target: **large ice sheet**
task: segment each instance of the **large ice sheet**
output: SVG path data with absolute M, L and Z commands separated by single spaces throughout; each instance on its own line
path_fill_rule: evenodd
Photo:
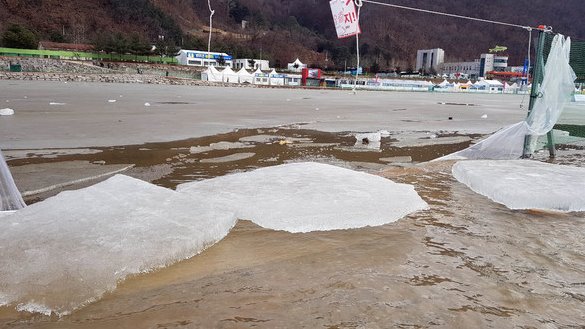
M 452 172 L 455 178 L 469 187 L 474 191 L 487 197 L 494 201 L 502 204 L 511 209 L 537 209 L 567 212 L 578 211 L 585 211 L 585 197 L 583 193 L 585 185 L 585 168 L 549 164 L 530 160 L 511 160 L 505 161 L 483 160 L 458 161 L 452 168 Z
M 235 223 L 234 213 L 212 205 L 204 204 L 177 192 L 122 175 L 117 175 L 103 182 L 81 190 L 65 192 L 41 202 L 32 205 L 0 219 L 0 304 L 17 305 L 17 309 L 36 312 L 65 314 L 82 305 L 98 298 L 107 291 L 114 289 L 117 283 L 129 275 L 153 270 L 193 256 L 226 236 Z
M 324 164 L 312 163 L 294 163 L 259 169 L 250 172 L 234 174 L 207 180 L 179 185 L 177 190 L 193 197 L 198 200 L 207 198 L 210 203 L 225 207 L 233 207 L 239 219 L 248 219 L 265 228 L 295 232 L 303 232 L 355 228 L 381 225 L 395 221 L 413 212 L 429 207 L 419 196 L 411 185 L 397 183 L 382 177 Z

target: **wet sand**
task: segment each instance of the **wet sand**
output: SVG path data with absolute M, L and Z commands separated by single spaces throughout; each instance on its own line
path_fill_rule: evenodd
M 7 328 L 407 328 L 564 328 L 581 327 L 585 321 L 585 244 L 582 238 L 585 227 L 585 213 L 564 214 L 510 210 L 475 193 L 455 180 L 450 173 L 451 163 L 423 163 L 431 159 L 466 147 L 470 142 L 398 147 L 402 134 L 397 132 L 383 139 L 380 150 L 366 150 L 354 145 L 355 139 L 346 132 L 327 133 L 296 126 L 240 130 L 201 138 L 202 131 L 193 132 L 189 139 L 165 143 L 166 129 L 152 135 L 159 142 L 140 145 L 85 144 L 94 138 L 81 139 L 76 147 L 91 147 L 99 152 L 78 152 L 73 149 L 53 157 L 29 155 L 23 159 L 16 150 L 8 164 L 15 168 L 17 185 L 24 177 L 45 177 L 64 162 L 81 161 L 89 166 L 134 164 L 124 173 L 171 188 L 183 182 L 292 161 L 318 161 L 380 174 L 395 181 L 412 184 L 431 208 L 384 226 L 350 230 L 294 234 L 263 229 L 247 221 L 240 221 L 227 237 L 198 256 L 152 273 L 137 276 L 120 283 L 119 287 L 99 300 L 61 318 L 15 312 L 14 307 L 0 307 L 0 324 Z M 192 146 L 205 146 L 220 141 L 233 142 L 259 135 L 282 136 L 277 140 L 251 142 L 251 148 L 216 150 L 194 154 L 189 151 Z M 202 159 L 220 158 L 239 153 L 256 153 L 253 157 L 225 163 L 201 163 Z M 582 150 L 554 161 L 585 167 Z M 17 140 L 12 144 L 42 149 L 40 134 L 29 141 Z M 415 140 L 427 141 L 426 132 L 437 133 L 420 122 L 411 130 L 421 132 Z M 400 156 L 411 158 L 413 162 L 389 166 L 382 159 Z M 18 167 L 46 165 L 44 172 L 19 172 Z M 432 139 L 452 138 L 456 129 Z M 382 93 L 384 97 L 395 97 L 403 93 Z M 287 139 L 299 138 L 290 144 L 277 143 Z M 472 140 L 480 136 L 460 134 Z M 358 130 L 359 123 L 345 130 Z M 250 124 L 263 120 L 250 118 Z M 73 147 L 64 143 L 58 147 Z

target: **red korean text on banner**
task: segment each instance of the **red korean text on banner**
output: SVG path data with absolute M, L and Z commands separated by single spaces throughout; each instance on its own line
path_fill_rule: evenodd
M 353 0 L 331 0 L 330 5 L 335 25 L 338 38 L 345 38 L 359 34 L 361 32 L 355 6 Z

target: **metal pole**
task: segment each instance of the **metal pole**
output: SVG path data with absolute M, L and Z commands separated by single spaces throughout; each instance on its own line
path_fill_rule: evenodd
M 536 57 L 534 65 L 534 71 L 532 76 L 533 80 L 532 85 L 530 96 L 529 108 L 528 109 L 527 118 L 529 117 L 536 101 L 539 96 L 539 91 L 543 76 L 544 58 L 543 54 L 546 34 L 543 30 L 539 30 L 539 38 L 538 45 L 536 51 Z M 526 135 L 525 137 L 523 153 L 523 158 L 527 158 L 531 156 L 530 146 L 532 138 L 531 135 Z

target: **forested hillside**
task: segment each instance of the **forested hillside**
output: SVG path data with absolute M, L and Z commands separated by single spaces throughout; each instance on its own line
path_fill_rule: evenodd
M 109 42 L 118 44 L 109 50 L 126 51 L 125 45 L 158 43 L 162 35 L 168 47 L 206 48 L 209 10 L 206 0 L 0 0 L 0 31 L 15 24 L 32 31 L 37 39 L 103 45 Z M 311 64 L 326 67 L 339 67 L 355 65 L 355 39 L 337 40 L 327 0 L 210 0 L 215 11 L 212 47 L 214 51 L 225 51 L 237 57 L 260 57 L 270 59 L 275 66 L 282 66 L 298 57 Z M 390 69 L 398 66 L 405 69 L 413 65 L 417 49 L 441 47 L 446 51 L 446 60 L 473 60 L 497 44 L 507 46 L 511 64 L 519 64 L 526 53 L 528 33 L 520 29 L 469 21 L 391 8 L 365 3 L 362 12 L 362 26 L 361 47 L 364 66 L 375 69 Z M 549 24 L 557 31 L 581 40 L 585 39 L 585 7 L 582 0 L 547 1 L 541 0 L 498 0 L 486 1 L 452 0 L 380 0 L 386 2 L 525 25 Z M 249 22 L 244 30 L 241 24 L 242 20 Z

